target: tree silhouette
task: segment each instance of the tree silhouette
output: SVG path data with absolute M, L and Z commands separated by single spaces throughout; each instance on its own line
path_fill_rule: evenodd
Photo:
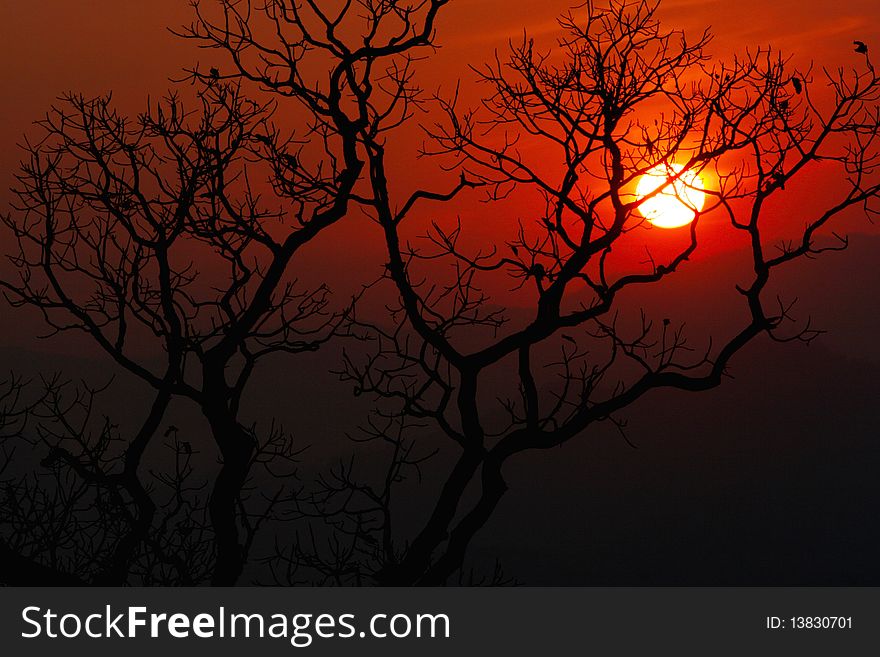
M 275 583 L 386 584 L 506 583 L 500 568 L 486 577 L 466 571 L 467 549 L 506 493 L 503 467 L 512 457 L 559 446 L 611 422 L 623 431 L 622 411 L 661 387 L 699 393 L 722 383 L 736 354 L 759 337 L 809 343 L 822 332 L 794 318 L 792 303 L 774 295 L 776 271 L 847 244 L 833 225 L 852 208 L 870 214 L 879 193 L 880 79 L 864 53 L 847 70 L 800 70 L 772 50 L 753 51 L 726 63 L 709 58 L 707 31 L 694 40 L 659 25 L 656 3 L 636 0 L 587 1 L 559 21 L 565 35 L 550 53 L 526 38 L 476 72 L 488 93 L 476 110 L 461 110 L 458 97 L 427 99 L 417 84 L 415 62 L 434 47 L 436 19 L 449 0 L 360 0 L 356 2 L 194 1 L 195 21 L 178 33 L 220 61 L 190 69 L 182 87 L 132 121 L 115 112 L 110 99 L 67 95 L 41 123 L 18 178 L 16 208 L 3 220 L 17 247 L 11 257 L 19 278 L 1 282 L 12 305 L 37 308 L 50 334 L 79 331 L 100 347 L 117 369 L 149 386 L 152 397 L 132 429 L 99 412 L 104 389 L 54 376 L 29 386 L 15 376 L 0 387 L 0 483 L 3 487 L 0 579 L 10 583 L 235 584 L 250 564 Z M 351 450 L 368 454 L 368 468 L 352 455 L 307 487 L 295 480 L 299 446 L 269 418 L 247 419 L 240 410 L 260 362 L 277 355 L 310 352 L 337 338 L 352 341 L 337 372 L 345 390 L 370 400 L 373 410 Z M 742 297 L 742 312 L 722 334 L 695 336 L 669 314 L 654 319 L 642 306 L 640 290 L 660 289 L 697 254 L 705 221 L 724 222 L 747 244 L 748 278 L 726 281 Z M 296 282 L 300 256 L 320 234 L 358 212 L 369 214 L 388 257 L 381 279 L 335 301 L 326 285 L 309 288 Z M 638 261 L 618 255 L 650 229 L 641 211 L 670 185 L 706 194 L 675 250 Z M 420 109 L 432 113 L 422 154 L 447 181 L 402 192 L 386 153 L 387 140 Z M 842 195 L 808 208 L 797 234 L 781 242 L 770 228 L 782 192 L 818 166 Z M 532 217 L 486 247 L 474 246 L 468 219 L 451 222 L 428 213 L 476 200 L 483 215 Z M 221 459 L 217 470 L 197 468 L 200 444 L 168 422 L 177 401 L 192 405 L 204 419 Z M 415 488 L 430 506 L 414 530 L 399 509 Z M 275 551 L 260 559 L 253 546 L 261 528 L 275 534 Z M 493 291 L 511 286 L 524 315 L 501 308 Z M 638 181 L 659 171 L 663 182 L 646 195 L 635 194 Z M 377 319 L 372 296 L 390 293 L 395 299 Z M 420 479 L 427 468 L 442 479 L 435 491 Z M 297 128 L 286 134 L 281 114 Z
M 6 403 L 0 412 L 5 424 L 14 424 L 14 430 L 1 435 L 5 464 L 0 480 L 5 492 L 1 504 L 5 534 L 0 540 L 0 550 L 3 554 L 2 579 L 6 584 L 57 586 L 136 582 L 146 585 L 193 585 L 210 579 L 214 565 L 212 533 L 203 494 L 206 483 L 195 475 L 193 448 L 187 443 L 173 438 L 164 442 L 160 456 L 167 468 L 144 475 L 128 465 L 141 457 L 145 448 L 127 437 L 127 433 L 99 410 L 101 394 L 107 390 L 78 385 L 55 377 L 30 386 L 18 379 L 6 383 Z M 38 463 L 27 463 L 27 451 L 38 458 Z
M 542 53 L 529 37 L 511 47 L 510 54 L 477 71 L 488 92 L 478 110 L 459 111 L 457 99 L 441 101 L 446 117 L 431 127 L 424 153 L 459 168 L 462 187 L 483 187 L 490 205 L 481 212 L 512 212 L 503 202 L 514 198 L 517 209 L 538 207 L 533 224 L 523 224 L 488 248 L 466 244 L 467 223 L 434 221 L 427 232 L 428 248 L 405 238 L 417 231 L 412 204 L 394 200 L 382 146 L 367 135 L 373 213 L 383 230 L 389 257 L 386 275 L 399 292 L 394 323 L 355 320 L 372 333 L 376 349 L 367 357 L 349 356 L 343 376 L 381 401 L 378 417 L 433 424 L 456 456 L 420 529 L 410 538 L 386 549 L 377 581 L 400 585 L 445 583 L 462 568 L 469 543 L 492 515 L 507 489 L 502 468 L 515 455 L 552 448 L 590 433 L 601 421 L 624 425 L 618 414 L 652 391 L 667 388 L 697 393 L 720 385 L 738 351 L 762 335 L 777 341 L 811 341 L 822 331 L 794 320 L 791 303 L 772 296 L 771 279 L 792 263 L 846 247 L 846 238 L 833 231 L 833 222 L 852 207 L 873 215 L 879 187 L 880 82 L 870 61 L 860 55 L 847 70 L 799 70 L 772 50 L 759 50 L 723 63 L 707 56 L 708 32 L 693 40 L 659 25 L 656 2 L 615 0 L 606 5 L 589 0 L 559 21 L 565 34 L 555 51 Z M 730 280 L 743 300 L 745 322 L 731 321 L 730 335 L 693 337 L 667 317 L 657 321 L 640 309 L 635 290 L 660 285 L 684 267 L 699 247 L 700 229 L 706 218 L 725 221 L 747 240 L 751 273 L 747 280 Z M 648 228 L 639 208 L 669 185 L 690 186 L 695 174 L 706 180 L 707 207 L 695 211 L 686 243 L 671 255 L 635 263 L 614 256 L 614 251 Z M 783 243 L 768 235 L 774 198 L 816 164 L 844 190 L 837 199 L 808 208 L 801 231 Z M 512 323 L 489 294 L 498 273 L 510 279 L 528 309 L 526 319 Z M 634 192 L 636 182 L 659 169 L 664 172 L 655 191 L 640 198 Z M 515 394 L 504 397 L 497 384 L 506 379 L 515 381 Z M 405 450 L 390 460 L 401 468 L 408 463 Z M 344 481 L 348 490 L 362 490 L 364 483 Z M 821 81 L 831 92 L 815 91 Z
M 282 228 L 279 211 L 263 208 L 250 188 L 235 197 L 228 186 L 246 178 L 249 154 L 262 148 L 280 168 L 269 110 L 243 98 L 237 88 L 216 83 L 200 91 L 199 111 L 191 115 L 174 95 L 131 123 L 114 112 L 107 97 L 91 100 L 71 95 L 40 124 L 44 134 L 40 142 L 28 146 L 30 157 L 19 177 L 18 208 L 5 222 L 18 240 L 19 252 L 13 258 L 21 280 L 3 283 L 12 304 L 38 307 L 52 333 L 76 330 L 88 334 L 120 367 L 151 386 L 155 396 L 142 424 L 125 444 L 124 455 L 105 459 L 97 455 L 110 439 L 108 426 L 92 441 L 88 426 L 55 437 L 47 464 L 59 459 L 88 482 L 119 489 L 119 503 L 131 516 L 131 526 L 92 581 L 122 583 L 129 574 L 131 563 L 151 532 L 157 509 L 138 473 L 144 453 L 157 434 L 175 394 L 193 400 L 203 412 L 222 455 L 222 466 L 213 484 L 209 505 L 217 556 L 213 581 L 235 581 L 244 557 L 237 524 L 248 525 L 240 494 L 253 465 L 265 457 L 266 449 L 288 459 L 294 454 L 288 438 L 276 432 L 261 438 L 237 418 L 240 397 L 258 361 L 271 353 L 312 350 L 333 333 L 334 316 L 327 311 L 327 290 L 297 291 L 283 271 L 295 248 L 284 252 L 271 233 L 273 223 Z M 194 252 L 210 253 L 212 265 L 228 278 L 219 290 L 196 282 L 206 263 L 194 263 Z M 318 181 L 314 204 L 318 212 L 337 203 Z M 76 452 L 64 447 L 69 439 L 82 443 Z M 61 402 L 53 404 L 59 418 Z M 298 229 L 296 241 L 306 237 Z
M 288 494 L 280 490 L 250 495 L 248 482 L 256 466 L 264 466 L 275 479 L 286 480 L 298 450 L 277 426 L 261 432 L 240 417 L 240 402 L 258 362 L 272 354 L 311 352 L 339 332 L 345 311 L 331 309 L 328 288 L 299 289 L 293 274 L 298 253 L 320 233 L 347 216 L 364 163 L 358 149 L 361 130 L 390 131 L 409 115 L 400 99 L 381 90 L 389 71 L 412 59 L 413 52 L 430 44 L 439 1 L 422 13 L 398 2 L 343 6 L 331 24 L 316 4 L 267 3 L 258 10 L 243 2 L 220 2 L 219 29 L 195 2 L 196 21 L 183 36 L 229 52 L 236 67 L 230 74 L 214 66 L 189 72 L 197 100 L 191 111 L 176 92 L 131 122 L 117 113 L 108 98 L 67 97 L 40 123 L 40 140 L 26 144 L 28 157 L 19 176 L 17 208 L 4 220 L 20 247 L 12 257 L 20 280 L 2 282 L 12 305 L 37 307 L 51 332 L 83 331 L 122 369 L 151 386 L 155 398 L 140 427 L 130 436 L 120 436 L 109 421 L 93 435 L 87 421 L 78 427 L 62 416 L 77 411 L 90 418 L 94 394 L 80 391 L 66 409 L 56 381 L 47 386 L 51 417 L 65 429 L 59 434 L 42 427 L 40 441 L 51 449 L 44 466 L 66 468 L 64 481 L 49 482 L 54 494 L 78 494 L 80 485 L 90 489 L 99 518 L 70 518 L 55 534 L 82 531 L 84 525 L 100 527 L 102 549 L 81 550 L 92 558 L 70 557 L 57 576 L 99 583 L 124 584 L 137 572 L 141 581 L 232 584 L 240 577 L 257 529 Z M 189 537 L 170 537 L 178 546 L 158 545 L 153 533 L 173 520 L 193 537 L 194 510 L 175 507 L 163 515 L 142 475 L 142 460 L 175 397 L 190 400 L 201 410 L 220 453 L 221 467 L 211 483 L 207 509 L 213 547 L 196 567 L 182 556 Z M 252 80 L 298 104 L 299 130 L 284 136 L 273 122 L 274 106 L 246 97 L 241 80 Z M 178 466 L 161 481 L 177 494 L 186 484 L 192 447 L 169 429 Z M 251 37 L 258 13 L 284 35 L 278 49 L 262 48 Z M 52 541 L 19 541 L 26 558 L 42 564 L 53 554 Z M 55 502 L 27 489 L 28 505 L 15 495 L 7 501 L 47 513 Z M 27 533 L 26 517 L 10 524 L 13 534 Z M 156 574 L 154 562 L 175 571 Z M 360 113 L 364 104 L 372 108 L 369 118 Z M 109 496 L 105 513 L 97 503 Z M 257 70 L 245 68 L 253 55 Z

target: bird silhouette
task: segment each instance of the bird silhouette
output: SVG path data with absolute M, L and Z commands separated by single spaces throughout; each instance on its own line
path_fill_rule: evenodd
M 858 40 L 854 40 L 853 42 L 856 47 L 854 52 L 861 54 L 868 54 L 868 47 L 866 43 Z
M 546 275 L 546 270 L 543 264 L 539 263 L 535 263 L 527 272 L 527 277 L 534 277 L 538 282 L 544 279 Z
M 210 67 L 210 76 L 214 79 L 218 79 L 220 76 L 220 71 L 216 67 L 212 67 L 211 69 Z
M 794 89 L 797 94 L 801 94 L 803 90 L 803 85 L 801 80 L 798 77 L 794 76 L 791 79 L 791 84 L 793 85 Z
M 177 432 L 178 428 L 174 425 L 170 425 L 165 432 L 164 437 L 168 437 L 172 434 Z

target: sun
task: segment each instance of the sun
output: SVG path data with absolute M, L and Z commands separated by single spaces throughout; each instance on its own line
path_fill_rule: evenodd
M 705 194 L 702 180 L 695 172 L 689 171 L 680 176 L 674 183 L 668 185 L 658 194 L 640 203 L 639 212 L 652 224 L 660 228 L 671 229 L 683 227 L 692 223 L 705 204 Z M 639 179 L 636 190 L 637 198 L 641 199 L 654 192 L 663 185 L 666 180 L 682 171 L 684 166 L 673 164 L 662 164 L 653 168 Z

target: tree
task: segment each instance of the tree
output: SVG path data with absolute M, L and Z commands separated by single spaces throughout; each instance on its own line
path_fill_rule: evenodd
M 150 386 L 155 398 L 141 426 L 130 436 L 120 436 L 109 421 L 96 435 L 61 418 L 68 411 L 56 397 L 52 415 L 67 429 L 59 435 L 44 429 L 40 437 L 50 450 L 45 466 L 64 465 L 80 484 L 112 495 L 114 521 L 95 520 L 108 551 L 91 550 L 95 558 L 75 561 L 75 573 L 58 572 L 58 576 L 114 585 L 131 581 L 133 571 L 145 582 L 157 580 L 147 565 L 160 562 L 178 569 L 166 582 L 232 584 L 241 576 L 256 532 L 285 494 L 281 490 L 252 495 L 247 484 L 255 466 L 267 466 L 276 479 L 289 479 L 289 470 L 278 470 L 278 460 L 291 465 L 297 453 L 288 435 L 274 426 L 258 436 L 257 427 L 240 417 L 240 402 L 258 362 L 275 354 L 313 351 L 339 333 L 345 310 L 331 308 L 328 287 L 300 290 L 293 273 L 298 254 L 315 237 L 347 216 L 364 164 L 358 136 L 363 129 L 390 131 L 408 116 L 396 96 L 386 98 L 381 86 L 400 58 L 409 63 L 417 49 L 430 46 L 436 13 L 445 2 L 434 2 L 423 12 L 398 2 L 366 3 L 366 13 L 346 2 L 331 21 L 316 4 L 266 3 L 257 11 L 248 2 L 222 2 L 217 24 L 195 2 L 196 22 L 181 35 L 230 53 L 234 69 L 190 70 L 197 100 L 191 112 L 176 92 L 132 122 L 116 113 L 109 98 L 66 97 L 39 125 L 43 136 L 26 146 L 28 157 L 19 176 L 18 206 L 4 221 L 20 248 L 11 258 L 20 280 L 2 282 L 12 305 L 36 307 L 52 332 L 83 331 L 122 369 Z M 207 504 L 213 553 L 196 569 L 180 559 L 186 539 L 176 536 L 177 548 L 160 549 L 152 537 L 158 526 L 165 530 L 180 507 L 161 517 L 149 486 L 141 480 L 142 458 L 156 437 L 171 402 L 177 398 L 192 401 L 205 417 L 222 459 Z M 245 96 L 241 80 L 252 80 L 299 105 L 300 129 L 286 137 L 273 124 L 274 107 Z M 192 446 L 167 429 L 179 465 L 164 482 L 179 493 L 181 469 L 188 472 Z M 252 38 L 259 13 L 281 40 L 276 48 L 262 47 Z M 77 396 L 72 406 L 90 417 L 92 393 L 87 404 Z M 25 557 L 45 564 L 41 543 Z M 121 452 L 104 455 L 103 450 L 121 442 Z M 191 512 L 185 526 L 192 536 Z
M 159 458 L 164 468 L 150 468 L 148 477 L 128 465 L 144 453 L 120 426 L 100 412 L 100 399 L 104 391 L 54 377 L 41 380 L 38 386 L 13 378 L 5 384 L 0 421 L 10 429 L 0 436 L 4 461 L 0 481 L 4 491 L 0 506 L 4 531 L 0 541 L 3 564 L 0 574 L 5 584 L 53 586 L 116 585 L 131 581 L 146 585 L 193 585 L 210 579 L 214 563 L 212 533 L 208 522 L 204 480 L 195 473 L 196 454 L 190 444 L 175 437 L 163 443 Z
M 11 257 L 20 278 L 1 283 L 12 304 L 38 309 L 50 333 L 81 332 L 102 349 L 116 368 L 150 387 L 152 402 L 132 429 L 98 411 L 103 389 L 50 376 L 29 389 L 17 378 L 0 387 L 0 481 L 3 486 L 0 578 L 8 582 L 187 584 L 234 584 L 255 561 L 255 538 L 266 526 L 277 530 L 276 550 L 260 561 L 276 583 L 388 584 L 505 583 L 500 569 L 486 577 L 466 575 L 466 550 L 505 495 L 504 466 L 512 458 L 588 436 L 603 421 L 623 428 L 622 412 L 656 389 L 700 392 L 720 385 L 741 349 L 761 337 L 809 342 L 822 332 L 794 318 L 791 303 L 772 298 L 777 272 L 847 243 L 832 227 L 851 208 L 873 213 L 879 187 L 880 78 L 861 52 L 850 71 L 799 70 L 777 53 L 763 49 L 725 63 L 709 59 L 707 32 L 693 40 L 659 25 L 656 4 L 639 0 L 587 1 L 559 21 L 566 36 L 546 55 L 528 38 L 477 72 L 488 94 L 477 110 L 460 110 L 458 97 L 428 99 L 417 85 L 416 62 L 434 47 L 437 18 L 449 0 L 194 2 L 195 21 L 178 34 L 222 61 L 190 70 L 183 87 L 131 122 L 115 111 L 109 98 L 65 97 L 43 122 L 19 176 L 17 207 L 3 221 L 18 245 Z M 293 477 L 299 448 L 276 424 L 245 418 L 240 410 L 258 364 L 277 355 L 311 352 L 336 339 L 352 340 L 338 374 L 345 388 L 375 405 L 356 441 L 367 454 L 368 468 L 350 456 L 304 491 Z M 669 316 L 652 319 L 637 293 L 667 285 L 698 251 L 705 219 L 724 220 L 746 243 L 750 279 L 727 281 L 738 290 L 746 320 L 724 334 L 697 338 Z M 326 285 L 306 289 L 295 282 L 300 256 L 319 235 L 362 211 L 372 218 L 387 258 L 381 279 L 335 302 Z M 706 195 L 675 250 L 636 262 L 618 256 L 624 245 L 647 234 L 646 207 L 671 186 L 685 199 Z M 386 141 L 419 110 L 433 112 L 423 152 L 448 182 L 401 192 Z M 818 166 L 842 196 L 812 209 L 795 236 L 781 243 L 768 230 L 768 210 L 784 189 Z M 488 248 L 472 245 L 469 222 L 435 217 L 434 210 L 477 199 L 483 214 L 531 216 Z M 220 455 L 220 469 L 197 471 L 197 449 L 167 419 L 178 400 L 201 414 Z M 414 531 L 399 509 L 415 487 L 430 506 Z M 492 298 L 496 290 L 512 285 L 529 314 L 515 319 Z M 396 299 L 377 320 L 370 299 L 389 293 Z M 636 185 L 645 175 L 660 176 L 655 190 L 636 194 Z M 34 449 L 37 465 L 12 457 L 17 445 Z M 427 468 L 443 479 L 435 491 L 420 481 Z M 147 467 L 147 455 L 165 447 L 160 468 Z M 298 127 L 289 136 L 276 110 Z M 307 538 L 288 540 L 290 522 Z
M 405 423 L 432 423 L 456 456 L 419 531 L 409 539 L 386 547 L 376 579 L 383 584 L 442 584 L 462 569 L 468 545 L 493 514 L 507 489 L 502 469 L 512 456 L 548 449 L 590 434 L 600 422 L 623 423 L 618 414 L 661 387 L 696 393 L 721 385 L 737 353 L 761 335 L 776 341 L 813 341 L 822 331 L 794 320 L 791 302 L 771 298 L 773 275 L 799 261 L 846 247 L 846 238 L 833 230 L 834 222 L 851 207 L 872 215 L 880 189 L 877 173 L 880 124 L 880 82 L 870 61 L 858 53 L 850 70 L 800 70 L 772 50 L 753 51 L 724 64 L 707 56 L 708 31 L 694 40 L 660 26 L 654 1 L 614 0 L 606 4 L 589 0 L 560 20 L 565 35 L 554 52 L 542 53 L 529 37 L 512 47 L 508 56 L 479 69 L 479 79 L 490 90 L 478 110 L 460 111 L 456 99 L 440 101 L 446 117 L 428 129 L 430 139 L 423 153 L 457 165 L 461 178 L 450 194 L 431 197 L 446 201 L 467 188 L 482 188 L 492 206 L 503 212 L 505 199 L 515 199 L 517 208 L 541 207 L 534 219 L 488 249 L 466 245 L 466 224 L 434 220 L 428 230 L 429 248 L 406 240 L 417 231 L 414 203 L 394 200 L 382 144 L 363 131 L 373 192 L 369 205 L 384 234 L 389 258 L 386 276 L 400 295 L 393 325 L 366 319 L 354 321 L 372 333 L 376 349 L 367 356 L 349 355 L 343 377 L 379 400 L 378 418 Z M 745 236 L 752 273 L 748 281 L 730 280 L 741 296 L 747 320 L 723 336 L 706 336 L 699 342 L 667 317 L 658 322 L 640 309 L 634 291 L 660 285 L 686 266 L 699 247 L 700 228 L 706 217 L 726 219 L 735 233 Z M 695 207 L 685 244 L 666 258 L 634 263 L 614 257 L 613 250 L 649 227 L 639 209 L 672 185 L 685 198 L 689 187 L 705 187 L 706 207 Z M 843 186 L 842 195 L 824 205 L 811 207 L 795 237 L 777 244 L 768 234 L 768 207 L 790 183 L 821 164 L 825 178 Z M 512 323 L 488 294 L 500 273 L 511 279 L 530 315 Z M 662 182 L 641 198 L 633 189 L 642 176 L 658 173 Z M 504 398 L 495 386 L 507 376 L 515 382 L 516 393 Z M 391 456 L 389 472 L 408 464 L 407 450 Z M 377 491 L 345 476 L 339 489 Z M 831 94 L 816 89 L 824 81 Z

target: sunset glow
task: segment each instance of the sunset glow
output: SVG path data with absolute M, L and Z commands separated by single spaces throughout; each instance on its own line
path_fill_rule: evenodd
M 814 589 L 880 586 L 878 317 L 880 233 L 880 2 L 649 0 L 158 0 L 144 2 L 47 0 L 0 3 L 4 119 L 0 127 L 0 359 L 0 586 L 10 590 L 9 655 L 65 650 L 101 657 L 88 610 L 100 603 L 109 639 L 129 609 L 130 641 L 254 639 L 254 651 L 314 646 L 319 653 L 364 647 L 389 657 L 410 647 L 469 654 L 487 645 L 508 657 L 536 648 L 590 650 L 598 626 L 602 652 L 635 653 L 648 629 L 697 631 L 683 642 L 697 654 L 712 653 L 712 640 L 756 638 L 759 655 L 784 641 L 793 651 L 836 637 L 849 655 L 876 611 L 858 609 L 847 593 L 823 606 Z M 432 589 L 577 587 L 601 592 L 576 604 L 591 631 L 557 632 L 572 610 L 570 595 L 545 608 L 522 598 L 486 617 Z M 235 587 L 423 589 L 430 598 L 339 611 L 297 595 L 294 607 L 237 593 Z M 107 591 L 150 586 L 179 591 L 209 586 L 220 592 L 177 615 L 175 593 L 156 616 Z M 698 593 L 682 612 L 648 591 L 702 590 L 720 589 L 718 604 Z M 743 611 L 728 607 L 726 586 L 758 591 Z M 812 602 L 793 609 L 775 587 L 805 587 Z M 78 608 L 67 591 L 91 590 Z
M 687 226 L 694 221 L 698 212 L 702 210 L 705 204 L 704 182 L 695 172 L 686 172 L 675 182 L 666 186 L 660 193 L 644 201 L 639 207 L 639 213 L 652 224 L 660 228 L 671 229 Z M 682 171 L 683 166 L 661 164 L 639 179 L 636 190 L 637 198 L 641 199 L 651 194 L 661 187 L 667 179 Z

